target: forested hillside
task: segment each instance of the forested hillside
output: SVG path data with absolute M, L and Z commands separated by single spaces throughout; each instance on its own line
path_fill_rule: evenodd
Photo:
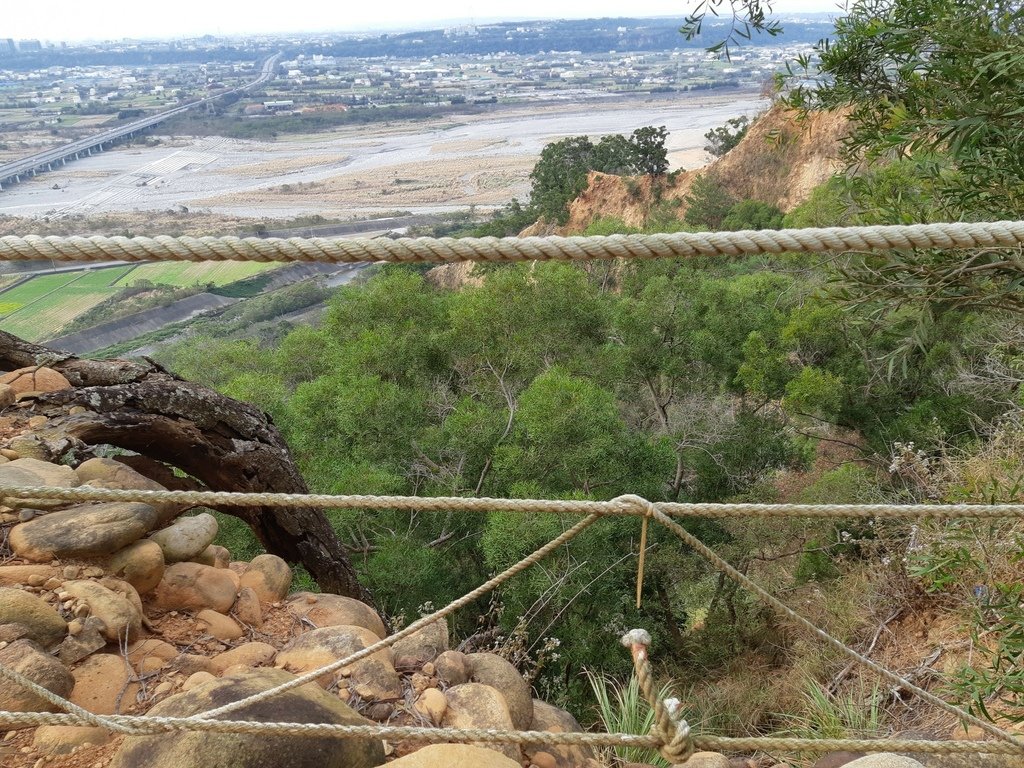
M 1019 252 L 983 249 L 814 258 L 791 257 L 477 267 L 460 289 L 439 288 L 419 269 L 384 266 L 362 285 L 341 289 L 320 328 L 295 328 L 276 345 L 193 337 L 162 356 L 172 370 L 266 409 L 283 430 L 314 492 L 609 499 L 630 492 L 655 500 L 841 502 L 1019 501 L 1024 472 L 1024 341 Z M 639 222 L 591 215 L 587 232 L 834 225 L 1021 218 L 1024 170 L 1022 9 L 1016 1 L 888 0 L 855 5 L 821 55 L 817 89 L 798 68 L 780 84 L 781 107 L 751 129 L 742 146 L 746 163 L 726 158 L 704 174 L 693 174 L 678 205 L 663 205 Z M 629 670 L 615 638 L 637 624 L 652 630 L 656 658 L 677 682 L 692 719 L 719 733 L 771 731 L 817 735 L 877 735 L 914 727 L 946 737 L 955 726 L 850 671 L 842 661 L 717 576 L 703 561 L 653 532 L 641 610 L 632 605 L 639 529 L 635 520 L 606 520 L 455 627 L 457 635 L 510 657 L 542 693 L 587 712 L 593 695 L 583 669 L 624 680 Z M 1021 525 L 1013 523 L 708 520 L 687 523 L 696 535 L 841 639 L 899 668 L 917 670 L 938 646 L 942 661 L 920 673 L 939 694 L 1003 722 L 1021 715 Z M 330 517 L 371 590 L 389 613 L 413 616 L 427 604 L 442 605 L 558 534 L 568 522 L 546 516 L 495 514 L 486 517 L 339 513 Z M 784 153 L 823 124 L 843 171 L 812 190 L 795 188 L 808 177 L 807 155 Z M 486 234 L 524 225 L 547 203 L 568 222 L 574 195 L 511 205 Z M 671 182 L 657 169 L 615 183 L 649 190 Z M 757 141 L 766 164 L 752 169 Z M 580 141 L 561 150 L 597 151 Z

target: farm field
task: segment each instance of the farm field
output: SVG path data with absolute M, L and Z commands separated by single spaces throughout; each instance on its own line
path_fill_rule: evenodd
M 41 341 L 59 336 L 62 328 L 83 313 L 139 280 L 177 287 L 212 284 L 222 286 L 280 266 L 276 263 L 229 262 L 157 263 L 82 270 L 71 272 L 38 276 L 6 290 L 0 282 L 0 328 L 30 341 Z M 3 277 L 7 284 L 18 278 Z
M 222 286 L 280 266 L 280 263 L 268 263 L 224 261 L 220 262 L 178 263 L 157 263 L 140 265 L 117 281 L 117 287 L 131 286 L 138 280 L 147 280 L 153 283 L 182 287 L 211 283 L 216 286 Z M 0 293 L 0 301 L 4 297 Z
M 0 312 L 4 315 L 0 321 L 0 328 L 30 341 L 39 341 L 56 335 L 62 327 L 80 314 L 116 293 L 120 289 L 113 284 L 130 271 L 131 267 L 121 267 L 79 271 L 54 275 L 41 275 L 6 291 L 0 292 Z

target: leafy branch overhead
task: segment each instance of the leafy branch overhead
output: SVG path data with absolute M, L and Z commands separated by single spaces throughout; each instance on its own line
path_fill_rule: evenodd
M 768 17 L 772 10 L 771 3 L 766 0 L 700 0 L 693 12 L 687 15 L 680 30 L 687 40 L 692 40 L 702 35 L 704 24 L 709 14 L 714 17 L 726 17 L 728 26 L 723 38 L 708 46 L 708 51 L 719 54 L 728 59 L 731 53 L 731 48 L 751 39 L 755 34 L 765 34 L 772 37 L 782 34 L 783 29 L 779 21 Z

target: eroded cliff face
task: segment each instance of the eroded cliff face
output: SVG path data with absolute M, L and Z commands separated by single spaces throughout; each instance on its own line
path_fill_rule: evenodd
M 681 219 L 686 211 L 686 197 L 695 178 L 702 173 L 713 173 L 736 199 L 753 199 L 774 205 L 787 212 L 805 200 L 813 189 L 841 169 L 838 152 L 847 128 L 845 113 L 833 112 L 816 113 L 799 122 L 792 111 L 776 106 L 756 120 L 738 146 L 703 169 L 688 171 L 660 179 L 623 177 L 591 172 L 587 189 L 571 204 L 568 224 L 558 230 L 558 234 L 580 234 L 598 218 L 615 218 L 632 227 L 645 227 L 654 211 Z

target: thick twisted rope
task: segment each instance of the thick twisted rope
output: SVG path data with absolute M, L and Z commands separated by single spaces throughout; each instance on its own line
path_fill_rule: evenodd
M 657 736 L 622 733 L 523 731 L 506 731 L 495 729 L 463 729 L 376 725 L 346 725 L 326 723 L 263 722 L 152 716 L 108 715 L 103 717 L 104 726 L 125 734 L 142 735 L 176 732 L 237 733 L 269 735 L 322 736 L 341 738 L 382 738 L 392 741 L 407 740 L 428 743 L 509 743 L 603 747 L 630 746 L 658 749 L 661 743 Z M 1016 755 L 1020 752 L 1011 745 L 999 742 L 955 741 L 928 741 L 893 739 L 821 739 L 754 737 L 721 737 L 697 735 L 691 737 L 695 749 L 719 751 L 745 752 L 761 750 L 770 751 L 821 753 L 845 750 L 855 752 L 912 752 L 922 754 L 963 754 Z M 19 727 L 46 725 L 83 725 L 86 720 L 77 714 L 39 712 L 0 712 L 0 725 Z
M 979 727 L 987 733 L 1015 746 L 1020 754 L 1024 755 L 1024 741 L 961 708 L 949 703 L 867 658 L 816 626 L 727 562 L 715 552 L 673 520 L 658 510 L 655 504 L 638 496 L 629 495 L 618 497 L 618 501 L 628 501 L 645 510 L 689 546 L 707 559 L 715 568 L 738 584 L 756 595 L 763 601 L 813 633 L 827 644 L 873 672 L 947 713 Z
M 659 750 L 662 756 L 672 765 L 686 762 L 694 751 L 694 745 L 690 737 L 690 728 L 686 721 L 678 717 L 678 713 L 680 702 L 676 699 L 663 700 L 659 697 L 654 685 L 653 674 L 648 656 L 648 650 L 651 643 L 651 635 L 642 629 L 633 629 L 621 638 L 622 644 L 630 649 L 638 682 L 641 692 L 651 708 L 654 715 L 652 734 L 660 740 Z
M 16 727 L 47 725 L 95 725 L 126 735 L 142 735 L 175 732 L 242 733 L 265 735 L 325 736 L 341 738 L 383 738 L 395 741 L 406 739 L 428 743 L 465 743 L 469 742 L 565 745 L 600 747 L 631 746 L 660 749 L 666 741 L 662 736 L 618 733 L 524 731 L 504 731 L 497 729 L 464 729 L 374 725 L 345 725 L 324 723 L 255 722 L 251 721 L 215 720 L 208 717 L 175 717 L 112 715 L 95 715 L 43 688 L 19 673 L 0 665 L 0 677 L 22 686 L 57 706 L 66 709 L 68 713 L 0 711 L 0 725 Z M 688 736 L 694 749 L 741 752 L 762 750 L 771 751 L 821 753 L 836 751 L 871 752 L 893 751 L 926 754 L 971 754 L 1016 755 L 1021 753 L 1014 745 L 1003 742 L 949 741 L 929 741 L 890 739 L 819 739 L 756 737 L 719 737 L 707 735 Z
M 634 504 L 620 501 L 517 499 L 477 497 L 444 497 L 255 493 L 203 491 L 161 491 L 81 487 L 17 486 L 0 486 L 0 503 L 10 500 L 63 500 L 71 502 L 114 502 L 175 503 L 210 506 L 259 506 L 283 508 L 294 507 L 341 509 L 465 512 L 480 513 L 496 512 L 578 514 L 645 517 L 648 513 Z M 773 517 L 862 518 L 939 518 L 968 517 L 986 519 L 1024 517 L 1024 504 L 908 504 L 817 504 L 813 505 L 746 503 L 740 504 L 651 502 L 657 510 L 669 516 L 726 518 L 750 516 Z
M 224 260 L 352 263 L 356 262 L 451 263 L 467 261 L 496 262 L 615 259 L 645 259 L 715 255 L 733 256 L 791 252 L 799 253 L 947 248 L 1008 247 L 1024 244 L 1024 221 L 977 222 L 720 232 L 580 237 L 361 239 L 221 237 L 113 237 L 7 236 L 0 238 L 0 260 L 45 259 L 79 261 L 215 261 Z

